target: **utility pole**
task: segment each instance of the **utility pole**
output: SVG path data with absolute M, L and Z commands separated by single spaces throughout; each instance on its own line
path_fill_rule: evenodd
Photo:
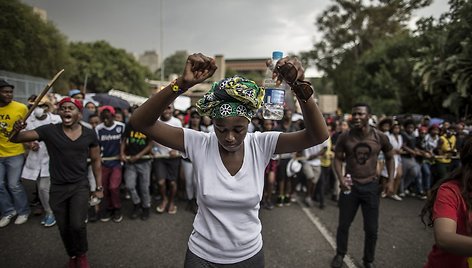
M 164 49 L 163 48 L 164 44 L 163 39 L 164 38 L 163 31 L 163 1 L 165 0 L 160 0 L 160 55 L 159 57 L 161 62 L 160 75 L 160 80 L 162 81 L 166 80 L 164 78 L 164 67 L 165 69 L 164 62 L 164 58 L 163 53 Z

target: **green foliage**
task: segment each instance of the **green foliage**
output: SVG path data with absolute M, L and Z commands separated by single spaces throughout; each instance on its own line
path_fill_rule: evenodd
M 148 85 L 145 83 L 145 79 L 150 77 L 151 75 L 148 69 L 138 63 L 131 54 L 122 49 L 118 49 L 113 47 L 105 41 L 98 41 L 93 43 L 85 43 L 79 42 L 70 44 L 70 53 L 74 61 L 75 71 L 71 76 L 70 80 L 73 85 L 77 87 L 82 86 L 87 74 L 87 92 L 105 93 L 111 89 L 115 89 L 143 96 L 148 96 Z
M 417 34 L 421 44 L 414 68 L 415 73 L 421 80 L 421 85 L 424 90 L 434 96 L 442 96 L 438 101 L 440 107 L 445 108 L 452 112 L 457 116 L 462 116 L 466 106 L 472 102 L 472 42 L 470 33 L 472 32 L 472 2 L 463 0 L 450 0 L 451 10 L 436 21 L 431 18 L 425 19 L 418 22 L 418 27 Z
M 68 47 L 66 37 L 58 31 L 54 25 L 50 22 L 43 21 L 38 15 L 34 13 L 32 8 L 24 4 L 17 0 L 10 0 L 8 1 L 0 1 L 0 9 L 3 13 L 0 17 L 0 56 L 1 60 L 0 64 L 0 69 L 25 74 L 47 78 L 50 78 L 62 68 L 67 69 L 71 62 L 68 52 Z M 56 85 L 64 85 L 68 75 L 66 72 L 60 79 Z
M 371 1 L 353 0 L 333 0 L 333 4 L 318 17 L 317 24 L 323 35 L 322 40 L 314 44 L 314 49 L 301 55 L 305 62 L 312 60 L 325 75 L 326 80 L 322 80 L 322 88 L 331 88 L 339 97 L 340 106 L 347 111 L 354 102 L 362 101 L 370 103 L 375 113 L 427 113 L 433 115 L 452 113 L 459 115 L 464 111 L 467 103 L 471 103 L 472 81 L 472 10 L 472 2 L 464 0 L 449 0 L 451 10 L 438 21 L 428 18 L 420 20 L 417 25 L 417 31 L 413 33 L 406 27 L 414 10 L 429 5 L 431 0 L 387 0 Z
M 113 88 L 145 96 L 148 95 L 145 78 L 151 78 L 151 74 L 143 67 L 136 62 L 134 58 L 123 50 L 114 48 L 102 41 L 94 43 L 73 43 L 69 45 L 65 36 L 50 22 L 43 21 L 38 15 L 34 13 L 32 8 L 16 0 L 0 1 L 0 9 L 2 13 L 0 20 L 0 56 L 2 60 L 0 64 L 0 69 L 30 75 L 46 78 L 50 78 L 61 69 L 65 69 L 64 73 L 56 83 L 55 88 L 59 93 L 66 94 L 69 88 L 82 86 L 87 73 L 88 81 L 87 85 L 88 91 L 97 92 L 105 92 Z
M 324 72 L 331 83 L 334 91 L 339 97 L 339 103 L 344 110 L 348 110 L 353 103 L 362 100 L 370 102 L 376 112 L 397 112 L 400 108 L 398 99 L 400 95 L 398 91 L 401 87 L 390 73 L 395 56 L 382 55 L 390 49 L 388 44 L 382 45 L 383 41 L 389 42 L 396 36 L 405 32 L 406 21 L 410 18 L 412 11 L 417 8 L 429 4 L 428 0 L 408 1 L 397 0 L 393 1 L 381 1 L 374 4 L 366 5 L 363 1 L 349 0 L 335 0 L 333 4 L 317 18 L 317 26 L 323 33 L 323 40 L 314 45 L 314 50 L 306 55 L 312 58 L 319 69 Z
M 396 114 L 406 110 L 410 110 L 410 112 L 419 112 L 421 106 L 415 104 L 419 102 L 420 96 L 413 93 L 417 92 L 412 76 L 412 65 L 410 61 L 411 57 L 415 54 L 415 41 L 406 30 L 391 37 L 385 38 L 376 42 L 372 48 L 364 53 L 359 60 L 354 75 L 354 86 L 360 94 L 364 96 L 364 101 L 369 98 L 374 113 Z

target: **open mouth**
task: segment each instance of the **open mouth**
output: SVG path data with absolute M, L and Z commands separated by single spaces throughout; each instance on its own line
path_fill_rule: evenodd
M 72 120 L 72 116 L 70 115 L 64 115 L 62 119 L 63 123 L 70 123 Z

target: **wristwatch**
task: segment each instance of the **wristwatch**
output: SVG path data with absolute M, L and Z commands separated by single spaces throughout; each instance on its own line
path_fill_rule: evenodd
M 96 191 L 101 191 L 99 192 L 103 191 L 103 186 L 97 186 L 96 189 Z

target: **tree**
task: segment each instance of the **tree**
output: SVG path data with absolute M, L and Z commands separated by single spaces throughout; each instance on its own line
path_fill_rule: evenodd
M 70 53 L 74 61 L 75 71 L 71 76 L 70 80 L 73 85 L 78 87 L 83 85 L 86 75 L 87 77 L 87 91 L 99 93 L 107 92 L 111 89 L 115 89 L 143 96 L 148 96 L 148 86 L 145 82 L 145 78 L 150 78 L 151 74 L 146 67 L 142 66 L 135 60 L 133 56 L 122 49 L 118 49 L 113 47 L 105 41 L 99 41 L 92 43 L 88 43 L 78 42 L 70 44 Z
M 180 75 L 185 67 L 186 61 L 188 57 L 188 52 L 183 50 L 179 51 L 177 51 L 173 54 L 167 57 L 164 61 L 164 80 L 170 76 L 168 75 L 175 74 Z M 156 72 L 156 74 L 159 74 L 161 70 L 159 68 Z
M 0 69 L 25 74 L 47 78 L 51 78 L 58 71 L 63 68 L 67 68 L 71 62 L 68 52 L 68 44 L 65 36 L 59 32 L 55 26 L 50 22 L 42 20 L 38 15 L 34 13 L 32 8 L 24 4 L 17 0 L 10 0 L 8 1 L 0 1 L 0 10 L 2 10 L 2 15 L 0 19 L 0 56 L 1 60 L 0 65 Z M 68 72 L 66 72 L 56 84 L 57 88 L 67 80 Z
M 472 31 L 472 2 L 463 0 L 450 0 L 449 3 L 451 8 L 449 12 L 445 14 L 437 21 L 431 18 L 424 19 L 418 22 L 418 28 L 417 32 L 422 45 L 419 50 L 420 54 L 416 59 L 415 72 L 420 78 L 424 92 L 437 97 L 437 107 L 443 108 L 442 111 L 451 111 L 454 115 L 459 116 L 465 115 L 472 102 L 472 39 L 470 35 Z
M 392 81 L 388 78 L 390 70 L 384 68 L 378 69 L 378 73 L 371 72 L 371 79 L 379 79 L 376 83 L 364 83 L 360 85 L 355 84 L 363 81 L 359 78 L 362 72 L 361 61 L 368 60 L 362 56 L 384 41 L 403 33 L 407 30 L 406 26 L 411 16 L 412 11 L 430 4 L 432 0 L 388 0 L 370 1 L 370 5 L 366 4 L 361 0 L 333 0 L 334 4 L 328 7 L 317 20 L 317 26 L 323 34 L 322 41 L 315 43 L 314 49 L 302 56 L 313 59 L 316 65 L 326 76 L 333 89 L 334 93 L 338 94 L 340 105 L 345 109 L 351 106 L 354 102 L 360 100 L 355 98 L 360 96 L 369 97 L 373 102 L 377 89 L 372 87 L 383 81 Z M 388 104 L 390 110 L 395 108 Z M 369 85 L 373 88 L 364 88 Z

